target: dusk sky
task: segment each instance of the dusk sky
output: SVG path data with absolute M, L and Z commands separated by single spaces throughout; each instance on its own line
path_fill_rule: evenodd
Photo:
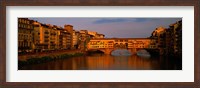
M 84 30 L 95 31 L 99 33 L 104 34 L 106 38 L 144 38 L 149 37 L 155 28 L 162 26 L 166 28 L 168 28 L 170 24 L 174 23 L 177 21 L 181 20 L 183 18 L 109 18 L 101 18 L 103 17 L 95 18 L 87 18 L 83 17 L 77 18 L 45 18 L 41 17 L 43 18 L 31 18 L 29 19 L 35 20 L 41 23 L 50 24 L 64 27 L 65 24 L 68 24 L 73 25 L 75 30 Z

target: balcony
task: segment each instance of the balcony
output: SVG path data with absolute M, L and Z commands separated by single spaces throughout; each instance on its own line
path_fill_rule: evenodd
M 56 33 L 51 33 L 51 35 L 56 35 Z
M 49 42 L 49 39 L 46 39 L 43 41 L 48 42 Z
M 45 38 L 49 38 L 49 36 L 44 36 Z
M 50 43 L 50 45 L 57 45 L 54 43 Z
M 43 33 L 48 34 L 50 33 L 46 31 L 46 32 Z

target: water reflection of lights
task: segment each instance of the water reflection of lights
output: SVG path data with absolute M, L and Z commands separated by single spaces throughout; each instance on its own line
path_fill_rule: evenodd
M 23 68 L 23 69 L 36 70 L 167 70 L 165 69 L 170 70 L 177 69 L 178 66 L 175 65 L 180 65 L 169 61 L 167 58 L 167 60 L 157 57 L 159 58 L 148 58 L 150 59 L 140 57 L 135 55 L 129 56 L 114 56 L 102 54 L 95 54 L 97 55 L 87 56 L 76 57 L 60 60 L 54 61 L 46 63 L 29 66 Z

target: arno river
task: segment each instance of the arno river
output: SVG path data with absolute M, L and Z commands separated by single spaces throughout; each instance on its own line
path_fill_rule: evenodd
M 75 57 L 64 59 L 62 59 L 45 63 L 32 65 L 26 66 L 21 69 L 22 70 L 181 70 L 181 64 L 182 62 L 175 59 L 177 58 L 171 58 L 153 57 L 147 58 L 134 55 L 130 56 L 114 56 L 102 54 L 92 54 L 94 55 L 86 56 Z

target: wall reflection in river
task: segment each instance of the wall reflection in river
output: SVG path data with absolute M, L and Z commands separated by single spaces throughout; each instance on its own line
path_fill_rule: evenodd
M 114 56 L 102 54 L 93 54 L 95 55 L 87 56 L 75 57 L 71 58 L 54 61 L 41 64 L 32 65 L 23 67 L 22 69 L 25 70 L 181 70 L 182 68 L 182 61 L 176 60 L 176 58 L 163 58 L 159 57 L 155 58 L 145 58 L 139 57 L 135 55 L 129 56 Z

